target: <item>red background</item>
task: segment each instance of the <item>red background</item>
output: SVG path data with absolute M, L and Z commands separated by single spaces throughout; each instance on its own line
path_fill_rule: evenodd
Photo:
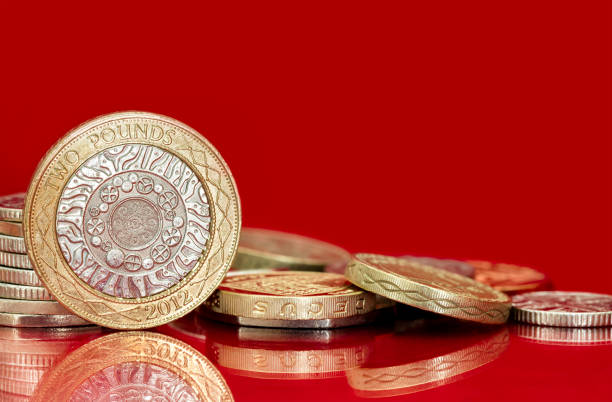
M 355 251 L 486 259 L 531 265 L 549 273 L 558 288 L 611 292 L 609 130 L 604 126 L 607 112 L 607 11 L 592 2 L 528 1 L 504 2 L 295 2 L 154 6 L 149 3 L 59 7 L 54 4 L 16 6 L 0 4 L 2 48 L 0 114 L 2 121 L 2 192 L 24 191 L 40 157 L 60 136 L 81 122 L 104 113 L 128 109 L 145 110 L 172 116 L 196 128 L 216 145 L 232 169 L 242 199 L 244 225 L 274 228 L 319 237 Z

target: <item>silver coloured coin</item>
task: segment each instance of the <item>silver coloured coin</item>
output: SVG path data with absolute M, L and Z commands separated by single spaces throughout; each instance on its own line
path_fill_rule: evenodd
M 22 285 L 7 283 L 0 283 L 0 298 L 12 299 L 31 300 L 55 300 L 52 295 L 48 292 L 46 288 L 42 287 L 38 287 Z
M 33 269 L 29 257 L 25 254 L 19 254 L 0 251 L 0 265 L 25 269 Z
M 3 251 L 13 253 L 26 254 L 25 242 L 22 237 L 17 237 L 0 234 L 0 251 Z
M 207 245 L 211 218 L 208 200 L 200 180 L 180 158 L 155 146 L 136 144 L 129 144 L 105 150 L 88 159 L 72 176 L 64 188 L 58 207 L 56 228 L 60 247 L 66 260 L 77 276 L 98 291 L 115 297 L 134 298 L 151 296 L 170 288 L 186 276 L 196 265 Z
M 0 313 L 0 325 L 4 326 L 21 327 L 62 327 L 75 326 L 92 325 L 91 323 L 75 315 L 57 315 L 35 314 L 24 314 Z
M 44 287 L 38 276 L 34 270 L 0 266 L 0 282 L 2 282 L 29 286 Z

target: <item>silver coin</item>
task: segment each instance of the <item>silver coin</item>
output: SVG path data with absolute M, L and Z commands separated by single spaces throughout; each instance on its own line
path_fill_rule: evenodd
M 0 196 L 0 220 L 14 221 L 21 222 L 23 217 L 23 212 L 25 200 L 25 193 L 18 193 L 2 196 Z
M 29 300 L 11 299 L 4 299 L 0 298 L 0 312 L 18 314 L 54 314 L 67 315 L 72 313 L 59 303 L 54 301 Z
M 60 327 L 75 326 L 92 325 L 91 323 L 75 315 L 64 315 L 26 314 L 0 313 L 0 325 L 15 327 Z
M 28 256 L 24 254 L 19 254 L 0 251 L 0 265 L 1 265 L 26 269 L 33 269 L 30 261 Z
M 23 237 L 17 237 L 0 234 L 0 251 L 3 251 L 13 253 L 26 254 L 25 242 Z
M 64 188 L 57 210 L 57 232 L 59 245 L 66 260 L 77 276 L 97 290 L 111 296 L 127 298 L 147 297 L 160 293 L 181 281 L 196 265 L 209 239 L 209 226 L 211 218 L 207 196 L 198 177 L 180 158 L 155 146 L 136 144 L 129 144 L 105 150 L 87 160 L 72 176 Z
M 414 262 L 440 269 L 450 272 L 466 276 L 471 278 L 475 278 L 475 268 L 471 265 L 465 262 L 457 260 L 449 259 L 442 259 L 430 257 L 421 257 L 406 255 L 401 257 L 403 259 Z
M 34 270 L 0 266 L 0 282 L 31 286 L 44 287 L 38 276 Z
M 48 292 L 46 288 L 42 287 L 36 287 L 32 286 L 20 285 L 9 283 L 0 283 L 0 298 L 10 299 L 33 300 L 54 300 L 53 296 Z

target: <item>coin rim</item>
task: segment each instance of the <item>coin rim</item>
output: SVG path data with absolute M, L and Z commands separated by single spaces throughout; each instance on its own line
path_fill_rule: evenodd
M 0 220 L 15 222 L 21 222 L 23 218 L 23 209 L 6 207 L 0 205 Z M 14 196 L 23 195 L 25 200 L 25 192 L 19 192 L 5 195 L 0 197 L 0 199 L 9 197 Z

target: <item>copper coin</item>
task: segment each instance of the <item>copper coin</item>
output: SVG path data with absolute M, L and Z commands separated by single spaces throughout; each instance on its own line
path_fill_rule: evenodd
M 471 260 L 466 262 L 475 267 L 475 279 L 480 282 L 488 285 L 500 291 L 512 294 L 521 292 L 548 289 L 552 286 L 551 285 L 550 279 L 544 274 L 531 268 L 512 264 L 500 263 L 495 263 L 484 261 Z
M 401 257 L 402 258 L 413 262 L 420 263 L 436 268 L 442 269 L 446 271 L 458 274 L 472 278 L 474 278 L 475 274 L 475 270 L 473 266 L 465 262 L 451 259 L 442 259 L 430 257 L 421 257 L 406 255 Z

